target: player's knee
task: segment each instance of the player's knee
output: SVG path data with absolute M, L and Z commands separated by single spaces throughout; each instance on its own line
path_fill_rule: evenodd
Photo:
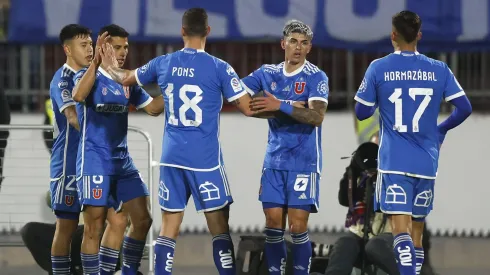
M 395 236 L 402 233 L 407 233 L 411 235 L 412 233 L 412 223 L 411 216 L 405 215 L 391 215 L 390 220 L 391 220 L 392 232 Z
M 265 211 L 266 225 L 267 227 L 272 228 L 284 228 L 284 220 L 283 213 L 278 211 Z
M 128 219 L 126 216 L 122 215 L 117 215 L 107 220 L 107 230 L 109 230 L 114 233 L 126 232 L 125 231 L 128 225 Z
M 133 231 L 140 232 L 147 232 L 151 227 L 153 221 L 151 217 L 149 216 L 145 216 L 147 217 L 136 218 L 138 219 L 131 220 L 131 227 Z
M 307 220 L 296 218 L 298 219 L 290 219 L 289 222 L 290 232 L 293 233 L 301 233 L 306 232 L 308 227 L 307 224 L 308 224 Z
M 84 223 L 84 230 L 83 235 L 84 233 L 84 238 L 87 238 L 91 240 L 99 240 L 102 235 L 104 224 L 104 220 L 102 219 L 97 219 L 93 220 L 85 220 Z

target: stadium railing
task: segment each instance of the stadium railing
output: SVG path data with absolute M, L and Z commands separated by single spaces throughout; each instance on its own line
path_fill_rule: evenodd
M 50 165 L 50 155 L 43 138 L 43 131 L 53 131 L 53 127 L 48 125 L 13 124 L 15 125 L 0 125 L 0 131 L 10 131 L 3 163 L 3 180 L 0 192 L 0 231 L 3 235 L 0 242 L 0 246 L 17 246 L 22 245 L 18 232 L 26 223 L 34 221 L 41 222 L 54 222 L 55 218 L 46 204 L 45 199 L 46 193 L 49 189 L 50 179 L 49 171 Z M 154 197 L 153 167 L 158 167 L 158 162 L 154 162 L 153 155 L 153 143 L 149 134 L 140 128 L 129 126 L 128 131 L 128 145 L 131 156 L 147 185 L 150 193 L 150 198 Z M 149 232 L 147 243 L 149 266 L 149 270 L 153 272 L 153 254 L 154 232 L 153 228 Z M 149 199 L 149 207 L 153 213 L 154 199 Z

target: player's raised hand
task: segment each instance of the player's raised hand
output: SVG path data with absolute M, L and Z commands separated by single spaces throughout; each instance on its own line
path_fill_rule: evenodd
M 99 66 L 101 64 L 102 60 L 101 54 L 102 46 L 109 41 L 110 37 L 108 34 L 108 32 L 104 32 L 103 34 L 98 36 L 96 43 L 94 56 L 93 61 L 95 64 L 95 65 Z
M 279 100 L 273 95 L 267 91 L 264 91 L 265 96 L 263 97 L 257 97 L 253 98 L 250 102 L 250 109 L 255 112 L 258 113 L 265 112 L 278 111 L 280 107 L 281 101 Z
M 113 47 L 110 43 L 106 43 L 102 45 L 101 53 L 102 65 L 103 68 L 114 67 L 119 67 L 115 54 L 115 52 Z

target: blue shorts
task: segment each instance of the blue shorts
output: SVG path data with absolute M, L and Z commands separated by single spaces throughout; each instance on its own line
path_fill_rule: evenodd
M 51 207 L 57 217 L 57 218 L 68 219 L 78 219 L 81 209 L 78 197 L 76 181 L 76 175 L 71 175 L 69 176 L 63 176 L 58 179 L 51 181 L 50 185 L 51 203 Z
M 297 172 L 264 168 L 261 179 L 261 184 L 259 194 L 259 200 L 264 203 L 272 203 L 286 206 L 290 208 L 298 208 L 305 209 L 302 207 L 294 207 L 297 206 L 311 206 L 308 210 L 312 213 L 318 212 L 319 206 L 319 186 L 320 174 L 313 172 Z
M 427 216 L 433 208 L 434 188 L 435 180 L 419 178 L 396 174 L 388 174 L 378 173 L 377 183 L 376 184 L 375 205 L 374 207 L 376 211 L 380 211 L 387 214 L 397 214 L 410 215 L 414 218 L 423 218 Z
M 161 166 L 160 170 L 159 197 L 159 203 L 162 210 L 170 212 L 180 212 L 185 210 L 189 197 L 192 195 L 197 212 L 207 212 L 221 209 L 233 203 L 233 200 L 224 167 L 222 166 L 214 171 L 194 171 L 180 168 Z
M 94 175 L 84 175 L 77 181 L 79 201 L 82 206 L 82 211 L 84 205 L 111 207 L 117 211 L 121 211 L 122 204 L 138 197 L 145 197 L 149 195 L 148 188 L 137 171 L 131 174 L 120 176 Z

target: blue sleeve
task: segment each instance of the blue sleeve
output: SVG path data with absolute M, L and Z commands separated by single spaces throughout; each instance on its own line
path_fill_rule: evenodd
M 73 83 L 74 87 L 83 76 L 87 70 L 87 68 L 83 68 L 77 72 L 74 76 L 72 81 L 73 81 L 74 85 Z
M 322 101 L 328 104 L 328 97 L 329 93 L 328 78 L 325 73 L 322 71 L 318 73 L 317 73 L 311 77 L 307 83 L 309 87 L 308 92 L 309 90 L 309 93 L 308 102 L 316 100 L 321 101 Z
M 262 67 L 249 74 L 247 77 L 242 78 L 242 82 L 244 86 L 248 93 L 252 95 L 252 96 L 259 92 L 263 90 L 261 82 L 263 75 Z
M 58 82 L 51 87 L 50 96 L 51 98 L 56 104 L 60 113 L 62 113 L 67 107 L 75 105 L 76 103 L 72 98 L 73 80 L 68 77 L 62 77 Z
M 145 107 L 149 104 L 150 104 L 153 99 L 142 87 L 138 86 L 126 87 L 125 85 L 124 89 L 130 89 L 130 95 L 129 102 L 133 105 L 138 109 L 144 108 Z
M 158 73 L 159 66 L 163 63 L 161 61 L 165 59 L 167 57 L 164 55 L 155 58 L 151 60 L 146 64 L 139 68 L 135 70 L 135 77 L 138 84 L 138 85 L 143 86 L 148 84 L 157 82 L 158 77 L 157 73 Z
M 438 124 L 438 128 L 440 135 L 439 139 L 441 144 L 444 140 L 445 136 L 448 131 L 460 125 L 472 112 L 472 107 L 470 102 L 466 95 L 457 97 L 451 100 L 450 103 L 455 106 L 455 109 L 449 117 L 439 125 Z
M 464 90 L 463 89 L 450 69 L 446 64 L 446 73 L 447 77 L 446 78 L 446 82 L 444 91 L 444 95 L 445 101 L 449 102 L 450 101 L 458 97 L 464 96 L 465 94 Z
M 355 106 L 355 113 L 357 118 L 362 121 L 372 116 L 374 113 L 377 107 L 376 105 L 374 106 L 368 106 L 361 103 L 357 102 Z
M 375 106 L 377 103 L 376 88 L 376 77 L 375 72 L 374 63 L 371 63 L 367 69 L 364 77 L 354 99 L 358 102 L 364 105 L 369 106 Z
M 245 95 L 247 92 L 240 81 L 239 78 L 233 68 L 227 63 L 223 61 L 223 62 L 218 63 L 218 77 L 220 82 L 223 95 L 229 103 Z

